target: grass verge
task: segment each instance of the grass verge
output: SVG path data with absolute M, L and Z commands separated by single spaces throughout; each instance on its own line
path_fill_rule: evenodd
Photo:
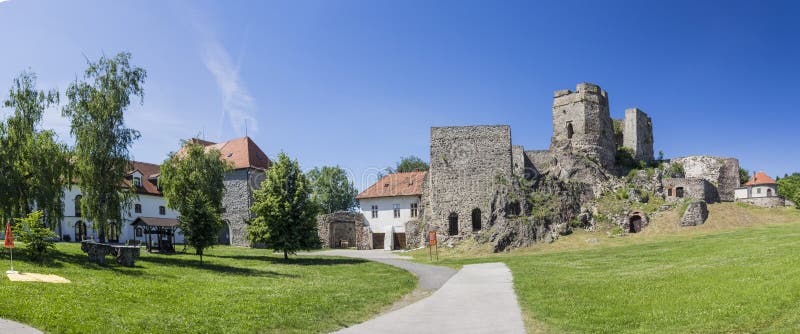
M 13 282 L 0 278 L 0 316 L 28 324 L 49 333 L 173 333 L 304 333 L 327 332 L 366 320 L 415 288 L 416 280 L 410 273 L 390 266 L 358 259 L 304 256 L 284 261 L 282 255 L 273 255 L 270 250 L 227 247 L 218 247 L 208 250 L 201 266 L 197 256 L 188 254 L 164 255 L 142 253 L 133 269 L 111 264 L 104 267 L 88 263 L 78 244 L 60 243 L 54 260 L 43 266 L 15 259 L 15 267 L 18 271 L 60 275 L 71 280 L 72 284 L 54 284 Z

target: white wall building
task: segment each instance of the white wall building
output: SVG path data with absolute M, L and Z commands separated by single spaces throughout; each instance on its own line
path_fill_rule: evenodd
M 108 227 L 106 233 L 107 241 L 113 243 L 124 243 L 130 240 L 146 241 L 146 236 L 141 228 L 136 228 L 131 224 L 138 218 L 160 218 L 169 219 L 169 223 L 177 224 L 178 212 L 166 207 L 166 200 L 163 196 L 157 184 L 160 169 L 159 165 L 133 161 L 133 171 L 126 175 L 125 186 L 136 186 L 136 195 L 133 200 L 130 209 L 122 213 L 123 217 L 122 222 L 115 222 Z M 62 239 L 76 242 L 86 239 L 98 240 L 99 232 L 94 227 L 92 222 L 85 219 L 81 213 L 80 205 L 81 195 L 80 186 L 73 185 L 65 190 L 63 202 L 64 206 L 64 217 L 57 230 Z M 183 236 L 178 228 L 175 234 L 175 243 L 183 243 Z
M 735 200 L 755 198 L 774 197 L 778 196 L 777 191 L 778 186 L 776 181 L 767 175 L 762 170 L 753 175 L 751 179 L 741 187 L 735 189 Z
M 422 191 L 422 185 L 426 172 L 409 172 L 407 173 L 398 173 L 386 175 L 377 182 L 362 192 L 356 197 L 359 202 L 360 208 L 373 235 L 373 247 L 378 248 L 381 243 L 385 250 L 405 248 L 405 223 L 420 216 L 420 206 Z

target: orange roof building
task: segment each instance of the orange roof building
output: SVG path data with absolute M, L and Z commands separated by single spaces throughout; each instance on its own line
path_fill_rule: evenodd
M 427 172 L 423 171 L 397 173 L 386 175 L 356 196 L 362 213 L 373 235 L 372 247 L 376 249 L 382 248 L 386 250 L 405 248 L 405 224 L 409 221 L 419 219 L 421 212 L 421 206 L 422 186 Z
M 747 201 L 756 198 L 767 198 L 778 197 L 778 185 L 775 180 L 762 171 L 754 173 L 750 180 L 735 190 L 735 197 L 736 201 L 743 200 Z M 758 201 L 763 202 L 764 200 Z

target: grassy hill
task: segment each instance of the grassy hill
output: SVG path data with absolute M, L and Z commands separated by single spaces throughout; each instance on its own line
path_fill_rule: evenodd
M 513 271 L 515 288 L 526 316 L 529 332 L 673 333 L 680 332 L 716 333 L 721 332 L 799 332 L 800 325 L 800 211 L 793 209 L 765 209 L 730 203 L 710 205 L 711 216 L 704 226 L 679 228 L 677 213 L 668 211 L 654 217 L 650 226 L 641 233 L 622 237 L 610 237 L 603 232 L 578 232 L 549 245 L 540 245 L 503 254 L 490 254 L 480 246 L 471 244 L 452 250 L 442 250 L 439 263 L 456 267 L 469 263 L 503 261 Z M 416 252 L 418 261 L 428 261 L 426 253 Z

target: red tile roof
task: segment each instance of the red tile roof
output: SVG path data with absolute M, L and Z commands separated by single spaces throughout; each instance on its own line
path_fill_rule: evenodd
M 776 181 L 767 175 L 762 171 L 758 171 L 760 172 L 755 173 L 748 182 L 744 184 L 745 186 L 762 185 L 777 184 Z
M 423 171 L 414 172 L 398 173 L 386 175 L 377 182 L 359 194 L 356 198 L 360 199 L 384 197 L 422 195 L 422 183 L 427 172 Z
M 141 187 L 135 187 L 137 193 L 150 195 L 163 196 L 157 185 L 157 178 L 151 177 L 156 176 L 160 173 L 160 166 L 161 165 L 135 161 L 131 161 L 132 171 L 127 174 L 124 181 L 123 180 L 124 187 L 131 187 L 133 180 L 133 172 L 138 171 L 142 174 Z
M 223 158 L 232 163 L 235 169 L 250 168 L 268 169 L 271 165 L 271 161 L 263 151 L 247 136 L 220 143 L 215 143 L 195 138 L 191 138 L 190 142 L 205 146 L 207 150 L 212 149 L 216 149 L 220 151 Z

